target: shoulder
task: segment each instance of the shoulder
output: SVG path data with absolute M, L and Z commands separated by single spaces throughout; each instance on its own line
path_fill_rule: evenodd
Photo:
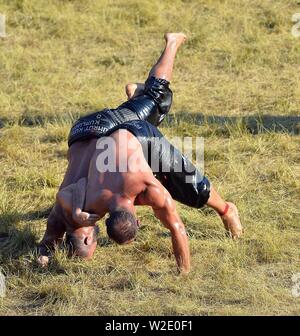
M 160 208 L 164 207 L 169 198 L 169 194 L 167 191 L 157 179 L 153 177 L 150 181 L 147 182 L 144 191 L 139 195 L 139 199 L 143 202 L 143 205 L 148 205 L 152 207 L 153 208 Z

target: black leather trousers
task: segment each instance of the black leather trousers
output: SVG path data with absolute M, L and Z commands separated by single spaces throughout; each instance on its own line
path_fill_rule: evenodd
M 189 159 L 182 155 L 182 153 L 172 145 L 163 136 L 156 127 L 160 124 L 170 109 L 172 102 L 172 92 L 169 87 L 169 82 L 158 78 L 152 77 L 147 80 L 143 94 L 127 101 L 115 109 L 106 109 L 80 118 L 73 126 L 69 134 L 68 143 L 70 147 L 75 141 L 82 141 L 91 138 L 107 136 L 117 129 L 124 128 L 136 135 L 143 146 L 145 156 L 148 155 L 147 159 L 150 166 L 154 156 L 159 161 L 159 168 L 153 171 L 157 177 L 170 193 L 173 198 L 182 203 L 196 208 L 200 208 L 207 202 L 210 192 L 210 184 L 207 178 L 200 173 Z M 153 138 L 159 138 L 159 145 L 155 140 L 153 143 Z M 176 171 L 178 166 L 182 167 L 181 171 Z

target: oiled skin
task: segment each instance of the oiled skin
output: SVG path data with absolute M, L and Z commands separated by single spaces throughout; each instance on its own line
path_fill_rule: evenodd
M 53 212 L 62 212 L 65 218 L 65 231 L 73 232 L 82 226 L 72 218 L 72 186 L 83 178 L 87 179 L 85 198 L 84 211 L 95 214 L 101 217 L 119 207 L 124 208 L 135 214 L 135 205 L 146 205 L 151 206 L 156 216 L 171 232 L 173 247 L 178 267 L 181 272 L 187 273 L 190 269 L 190 256 L 187 237 L 184 226 L 176 210 L 175 204 L 168 192 L 154 176 L 145 158 L 140 144 L 136 137 L 126 130 L 121 129 L 109 135 L 116 145 L 109 150 L 109 155 L 116 159 L 116 172 L 109 171 L 101 172 L 97 169 L 97 160 L 104 150 L 99 148 L 103 139 L 93 139 L 88 141 L 75 143 L 69 150 L 68 157 L 69 163 L 64 180 L 57 195 L 57 202 Z M 62 238 L 62 227 L 58 225 L 50 225 L 48 220 L 48 227 L 42 243 L 48 242 L 48 245 Z M 51 230 L 51 236 L 47 235 Z M 54 231 L 57 226 L 57 232 Z

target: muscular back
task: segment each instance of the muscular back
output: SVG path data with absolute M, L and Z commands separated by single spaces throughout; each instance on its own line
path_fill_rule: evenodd
M 90 164 L 90 160 L 92 159 L 96 147 L 97 139 L 94 138 L 87 140 L 75 142 L 69 149 L 68 154 L 68 166 L 65 174 L 64 179 L 60 187 L 60 189 L 66 188 L 68 186 L 75 183 L 82 178 L 87 178 Z
M 116 145 L 108 149 L 108 157 L 115 158 L 115 171 L 101 169 L 101 158 L 105 153 L 105 148 L 101 142 L 89 144 L 85 151 L 83 146 L 81 150 L 82 157 L 77 159 L 70 157 L 69 162 L 68 175 L 75 169 L 76 179 L 71 175 L 65 177 L 64 183 L 68 186 L 60 189 L 57 195 L 58 204 L 68 216 L 66 225 L 60 229 L 49 221 L 45 235 L 40 247 L 51 245 L 62 238 L 64 229 L 70 234 L 79 233 L 79 240 L 85 243 L 81 246 L 88 247 L 88 251 L 83 252 L 85 256 L 91 257 L 96 247 L 96 243 L 91 237 L 96 222 L 108 212 L 112 211 L 118 207 L 129 209 L 132 213 L 136 211 L 134 205 L 148 205 L 152 208 L 156 217 L 160 220 L 162 224 L 170 230 L 173 248 L 178 267 L 182 272 L 188 272 L 190 268 L 190 257 L 187 237 L 184 226 L 178 214 L 173 200 L 168 192 L 154 176 L 144 157 L 141 145 L 135 137 L 127 131 L 119 130 L 110 136 Z M 81 171 L 76 173 L 76 163 Z M 85 162 L 80 161 L 85 157 Z
M 86 210 L 97 214 L 101 216 L 106 213 L 115 201 L 121 201 L 134 203 L 138 195 L 144 192 L 147 187 L 154 179 L 153 174 L 149 166 L 144 157 L 141 145 L 136 137 L 126 130 L 120 129 L 115 132 L 108 138 L 98 139 L 97 147 L 90 162 L 88 175 L 88 179 L 85 208 Z

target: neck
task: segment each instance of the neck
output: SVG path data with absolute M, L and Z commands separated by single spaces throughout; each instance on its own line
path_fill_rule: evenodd
M 110 213 L 116 211 L 120 209 L 122 209 L 126 210 L 135 214 L 135 212 L 134 201 L 124 196 L 119 196 L 119 195 L 113 199 L 109 207 L 109 211 Z

